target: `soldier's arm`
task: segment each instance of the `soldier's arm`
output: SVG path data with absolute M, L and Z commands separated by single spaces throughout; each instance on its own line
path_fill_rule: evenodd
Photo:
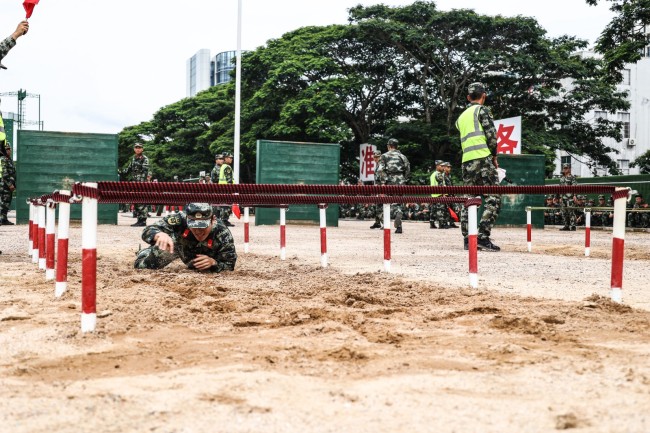
M 216 166 L 212 169 L 210 176 L 213 183 L 218 183 L 218 173 L 219 173 Z
M 232 167 L 226 167 L 225 172 L 226 181 L 228 184 L 232 184 L 234 183 L 233 178 L 233 171 Z
M 482 106 L 482 107 L 479 111 L 479 121 L 483 127 L 488 146 L 493 156 L 497 154 L 497 132 L 494 124 L 492 115 L 490 110 L 486 107 Z
M 407 180 L 409 179 L 411 174 L 410 163 L 406 157 L 407 156 L 403 156 L 404 161 L 405 165 L 405 176 Z
M 151 173 L 150 165 L 148 157 L 147 158 L 145 155 L 143 164 L 142 166 L 143 170 L 146 174 L 147 181 L 148 180 L 150 180 L 152 176 L 152 171 Z
M 213 272 L 218 273 L 222 271 L 234 271 L 237 257 L 234 241 L 231 232 L 224 227 L 226 226 L 218 225 L 217 231 L 213 237 L 214 242 L 210 256 L 216 261 L 215 265 L 210 267 L 210 271 Z
M 154 224 L 148 226 L 143 230 L 142 237 L 143 241 L 144 241 L 151 245 L 155 245 L 155 236 L 159 233 L 164 233 L 170 236 L 172 236 L 182 228 L 182 218 L 177 214 L 173 214 L 163 218 Z
M 3 40 L 0 44 L 0 58 L 4 58 L 9 51 L 16 45 L 16 42 L 12 36 L 9 36 Z

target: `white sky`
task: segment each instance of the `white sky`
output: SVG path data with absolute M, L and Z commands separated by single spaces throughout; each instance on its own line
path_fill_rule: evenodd
M 30 19 L 30 30 L 2 61 L 9 69 L 0 71 L 0 92 L 13 92 L 24 89 L 41 97 L 41 116 L 46 130 L 76 132 L 117 133 L 125 127 L 149 120 L 158 109 L 185 97 L 186 79 L 186 60 L 201 48 L 209 48 L 213 54 L 236 49 L 237 0 L 41 0 Z M 353 0 L 243 0 L 242 49 L 251 50 L 289 31 L 308 25 L 324 25 L 347 22 L 347 9 L 357 4 L 372 5 L 383 1 Z M 535 17 L 551 36 L 570 34 L 593 42 L 612 17 L 604 0 L 598 7 L 589 7 L 584 0 L 548 0 L 541 2 L 518 0 L 437 0 L 438 9 L 471 8 L 482 14 L 511 16 L 520 15 Z M 21 0 L 4 0 L 0 22 L 0 37 L 7 37 L 25 15 Z M 38 120 L 37 98 L 27 98 L 26 120 Z M 2 96 L 2 112 L 16 112 L 16 97 Z M 394 6 L 412 4 L 410 0 L 386 0 L 382 3 Z

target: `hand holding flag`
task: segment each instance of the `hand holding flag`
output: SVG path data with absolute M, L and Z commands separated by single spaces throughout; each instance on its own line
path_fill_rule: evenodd
M 24 0 L 23 5 L 26 12 L 26 19 L 29 19 L 31 16 L 34 8 L 36 4 L 38 4 L 40 0 Z

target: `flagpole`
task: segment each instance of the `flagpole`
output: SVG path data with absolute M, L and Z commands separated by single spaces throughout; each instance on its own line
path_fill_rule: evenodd
M 234 145 L 234 183 L 238 185 L 240 177 L 240 127 L 241 105 L 241 34 L 242 12 L 242 0 L 238 0 L 237 36 L 236 67 L 236 82 L 235 105 Z

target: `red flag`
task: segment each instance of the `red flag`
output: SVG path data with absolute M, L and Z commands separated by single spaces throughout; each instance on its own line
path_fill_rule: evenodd
M 240 208 L 238 204 L 233 204 L 231 208 L 232 211 L 239 220 L 241 217 L 241 212 Z
M 448 210 L 453 221 L 458 222 L 459 222 L 459 219 L 457 215 L 451 207 L 448 207 Z
M 39 0 L 24 0 L 23 5 L 26 12 L 26 19 L 30 18 L 34 9 L 35 5 L 39 3 Z

